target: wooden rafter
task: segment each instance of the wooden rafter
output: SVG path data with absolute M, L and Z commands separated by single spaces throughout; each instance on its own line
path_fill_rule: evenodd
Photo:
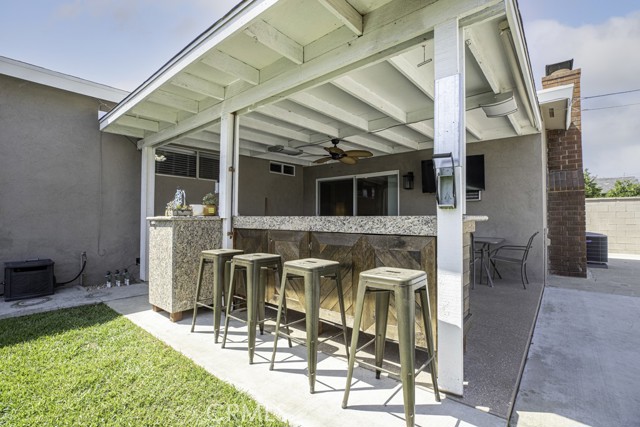
M 355 34 L 359 36 L 363 34 L 363 19 L 359 12 L 345 0 L 318 0 L 321 4 L 335 16 L 350 30 Z
M 255 39 L 260 43 L 297 64 L 302 64 L 304 61 L 304 51 L 301 45 L 262 20 L 258 20 L 243 31 L 249 36 Z

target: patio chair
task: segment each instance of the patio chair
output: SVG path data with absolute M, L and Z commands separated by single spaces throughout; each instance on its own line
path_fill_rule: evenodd
M 482 284 L 482 280 L 483 270 L 487 272 L 488 285 L 493 286 L 490 275 L 488 267 L 484 262 L 484 247 L 481 245 L 477 245 L 474 237 L 474 233 L 469 233 L 471 234 L 470 257 L 470 267 L 472 274 L 472 289 L 475 289 L 476 279 L 476 265 L 479 261 L 481 265 L 480 284 Z
M 502 262 L 520 264 L 521 278 L 524 290 L 526 288 L 526 284 L 529 284 L 526 267 L 528 255 L 534 239 L 540 232 L 535 232 L 529 239 L 527 245 L 504 245 L 499 247 L 490 253 L 490 257 L 489 258 L 494 270 L 494 276 L 496 272 L 501 279 L 501 276 L 497 269 L 496 264 L 498 262 Z

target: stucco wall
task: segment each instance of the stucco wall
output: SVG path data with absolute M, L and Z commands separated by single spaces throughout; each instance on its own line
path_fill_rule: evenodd
M 535 240 L 528 264 L 530 278 L 542 279 L 544 270 L 542 233 L 545 227 L 544 156 L 543 143 L 541 134 L 472 144 L 467 145 L 467 155 L 485 154 L 485 180 L 486 190 L 482 192 L 482 201 L 467 202 L 467 213 L 471 215 L 488 215 L 489 221 L 477 224 L 476 234 L 480 235 L 504 237 L 509 243 L 524 244 L 535 231 L 541 231 Z M 399 170 L 400 177 L 411 170 L 415 176 L 415 188 L 411 190 L 400 189 L 400 204 L 399 209 L 401 215 L 436 215 L 436 207 L 434 194 L 421 192 L 421 161 L 432 157 L 432 149 L 415 152 L 365 159 L 354 166 L 350 166 L 335 162 L 326 165 L 304 168 L 304 215 L 314 215 L 316 180 L 322 178 L 360 174 L 384 171 Z M 519 277 L 519 273 L 515 272 L 515 277 Z
M 154 207 L 155 215 L 160 216 L 164 215 L 166 204 L 173 199 L 177 188 L 184 189 L 188 204 L 202 204 L 202 199 L 204 195 L 215 190 L 215 183 L 211 180 L 205 180 L 172 176 L 160 175 L 156 174 L 155 179 L 155 192 Z
M 295 176 L 283 175 L 269 172 L 269 160 L 241 156 L 239 168 L 239 192 L 238 209 L 240 215 L 249 216 L 257 216 L 266 215 L 271 216 L 294 215 L 303 215 L 303 168 L 295 165 Z
M 5 76 L 0 76 L 0 230 L 0 263 L 35 258 L 49 258 L 54 261 L 56 278 L 60 282 L 71 279 L 80 270 L 80 252 L 87 252 L 86 284 L 101 283 L 107 270 L 128 268 L 137 278 L 139 273 L 134 261 L 139 257 L 140 155 L 133 142 L 126 138 L 99 132 L 97 120 L 99 100 Z
M 535 231 L 541 232 L 535 239 L 529 256 L 528 267 L 529 278 L 543 279 L 545 266 L 544 257 L 544 232 L 546 224 L 545 201 L 545 180 L 543 159 L 544 155 L 542 138 L 539 134 L 523 137 L 498 140 L 468 145 L 467 155 L 485 154 L 485 180 L 486 190 L 482 192 L 482 200 L 478 202 L 467 202 L 467 213 L 473 215 L 487 215 L 490 220 L 476 224 L 476 235 L 504 237 L 508 244 L 525 244 Z M 502 269 L 511 269 L 510 277 L 519 278 L 518 266 L 506 265 Z
M 601 233 L 608 236 L 608 249 L 609 253 L 632 254 L 640 255 L 640 198 L 636 197 L 632 198 L 616 198 L 586 199 L 586 231 Z

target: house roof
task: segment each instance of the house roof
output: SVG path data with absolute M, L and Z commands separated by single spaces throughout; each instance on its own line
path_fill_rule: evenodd
M 16 78 L 75 93 L 111 102 L 120 102 L 128 95 L 127 91 L 122 90 L 76 77 L 54 71 L 12 59 L 0 56 L 0 74 L 6 75 Z
M 595 177 L 595 182 L 598 187 L 600 187 L 603 193 L 606 193 L 614 188 L 616 182 L 619 181 L 628 180 L 633 183 L 637 183 L 639 182 L 637 178 L 633 176 L 628 176 L 624 177 L 619 177 L 599 178 Z
M 434 83 L 434 26 L 449 19 L 457 19 L 464 30 L 466 77 L 465 81 L 467 141 L 474 142 L 540 132 L 541 121 L 518 9 L 514 0 L 450 0 L 428 1 L 390 0 L 245 0 L 190 44 L 100 120 L 101 130 L 140 138 L 138 147 L 157 147 L 170 143 L 215 149 L 219 145 L 220 118 L 223 114 L 238 113 L 241 154 L 282 160 L 284 155 L 267 152 L 268 146 L 301 147 L 310 156 L 286 157 L 288 161 L 306 165 L 323 152 L 320 145 L 332 138 L 341 138 L 345 149 L 368 149 L 378 156 L 433 147 Z M 506 117 L 488 118 L 480 107 L 509 92 L 513 94 L 519 109 Z
M 573 96 L 574 84 L 559 86 L 541 90 L 537 92 L 538 98 L 542 112 L 543 119 L 547 130 L 565 130 L 569 128 L 571 121 L 571 106 L 573 102 Z

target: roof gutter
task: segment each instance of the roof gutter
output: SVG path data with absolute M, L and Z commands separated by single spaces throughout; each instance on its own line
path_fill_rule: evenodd
M 210 27 L 172 58 L 150 77 L 126 97 L 112 110 L 99 120 L 100 130 L 103 130 L 148 96 L 194 61 L 206 53 L 233 33 L 246 27 L 251 20 L 278 2 L 280 0 L 243 0 L 224 16 Z
M 500 35 L 511 67 L 519 96 L 524 101 L 524 107 L 530 123 L 540 132 L 542 128 L 542 121 L 539 109 L 538 104 L 534 80 L 522 25 L 521 17 L 517 5 L 517 0 L 506 0 L 506 12 L 507 22 L 500 23 Z

